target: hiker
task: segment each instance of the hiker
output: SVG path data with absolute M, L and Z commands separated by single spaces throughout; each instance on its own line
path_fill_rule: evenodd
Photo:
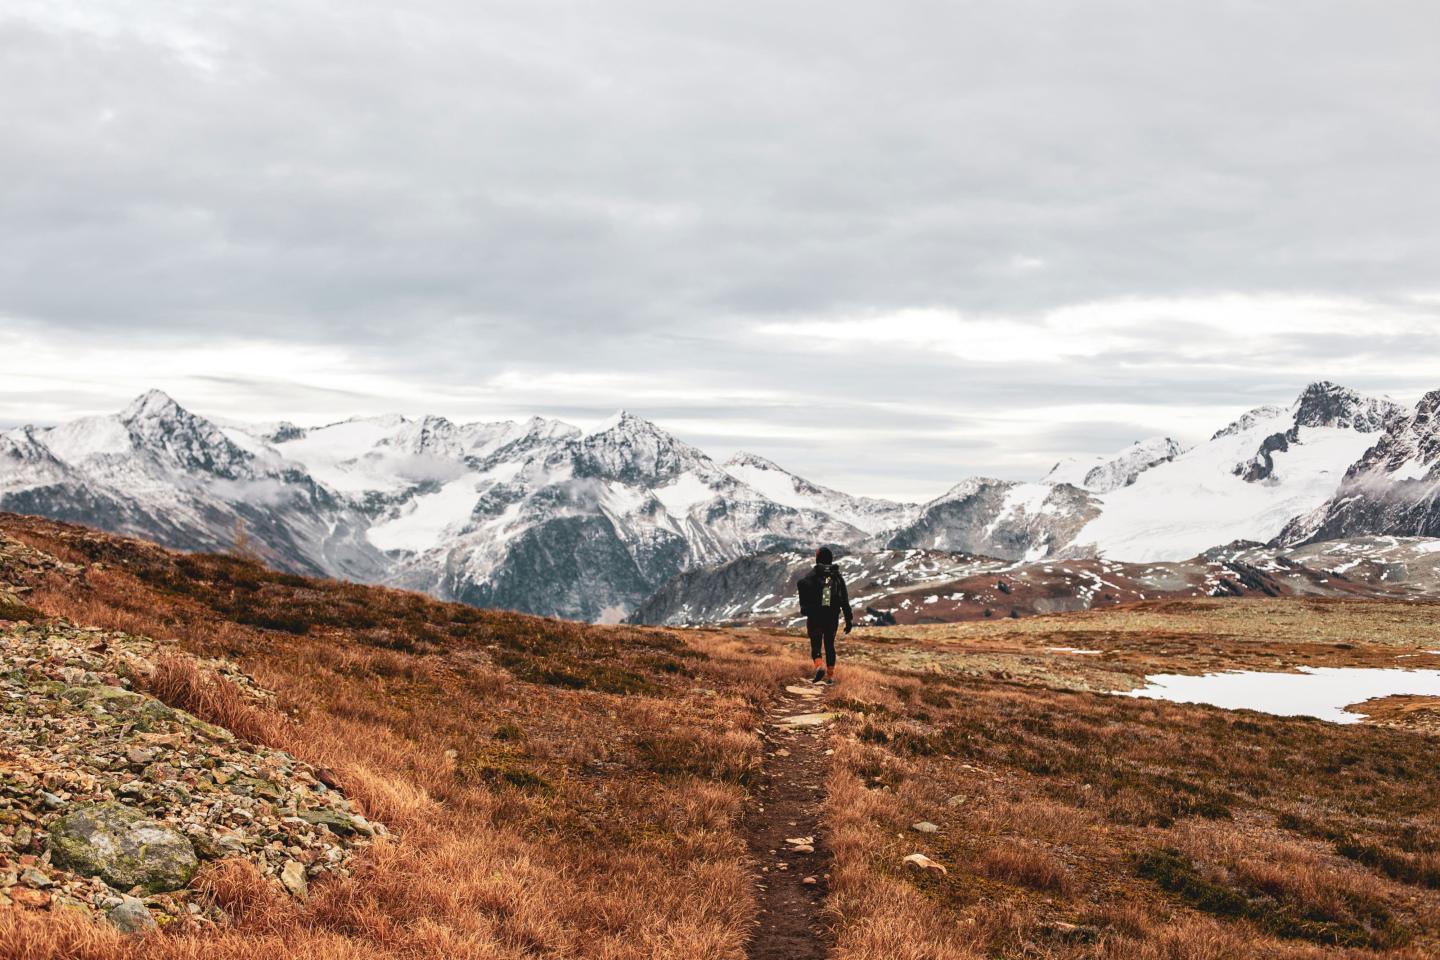
M 853 618 L 845 582 L 833 560 L 831 549 L 821 546 L 816 553 L 816 564 L 813 571 L 799 580 L 797 586 L 801 612 L 806 616 L 808 633 L 815 672 L 812 682 L 833 685 L 836 661 L 835 641 L 841 615 L 845 621 L 845 633 L 849 634 L 853 627 Z M 822 643 L 824 656 L 822 661 Z

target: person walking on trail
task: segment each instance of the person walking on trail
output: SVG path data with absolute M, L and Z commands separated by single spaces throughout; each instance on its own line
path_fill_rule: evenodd
M 833 685 L 836 661 L 835 641 L 842 614 L 845 622 L 845 633 L 849 634 L 853 627 L 853 616 L 844 579 L 834 562 L 833 554 L 828 547 L 820 547 L 816 553 L 816 563 L 812 572 L 801 578 L 797 585 L 801 612 L 806 618 L 812 658 L 815 669 L 813 682 Z

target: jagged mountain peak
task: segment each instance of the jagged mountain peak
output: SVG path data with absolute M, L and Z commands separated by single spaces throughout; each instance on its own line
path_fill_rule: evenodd
M 585 433 L 586 437 L 616 432 L 628 432 L 647 429 L 654 430 L 660 429 L 652 422 L 625 409 L 620 409 Z
M 972 476 L 964 479 L 931 502 L 933 504 L 965 499 L 991 487 L 1006 487 L 1015 485 L 1015 481 L 1006 481 L 991 477 Z
M 164 391 L 157 389 L 150 389 L 133 399 L 118 415 L 121 421 L 129 426 L 142 421 L 175 420 L 190 416 L 189 412 Z
M 16 461 L 31 463 L 58 463 L 58 460 L 37 434 L 39 429 L 29 424 L 0 434 L 0 456 L 4 456 Z
M 1278 405 L 1264 405 L 1251 409 L 1217 432 L 1209 439 L 1213 441 L 1245 432 L 1263 422 L 1273 421 L 1284 417 L 1286 413 L 1286 408 Z
M 647 419 L 622 410 L 597 429 L 586 434 L 576 442 L 574 457 L 577 476 L 595 476 L 631 484 L 654 485 L 663 484 L 684 473 L 696 472 L 708 478 L 723 476 L 722 471 L 701 451 L 685 443 Z
M 402 418 L 395 433 L 381 439 L 378 445 L 392 447 L 417 454 L 449 451 L 457 445 L 457 436 L 461 430 L 453 422 L 442 416 L 425 415 L 417 419 Z
M 1369 433 L 1379 431 L 1389 419 L 1403 412 L 1398 405 L 1386 399 L 1366 397 L 1356 391 L 1325 380 L 1307 385 L 1293 405 L 1295 425 L 1299 427 L 1333 427 L 1350 428 Z
M 205 473 L 228 479 L 235 479 L 249 475 L 253 456 L 228 438 L 217 424 L 190 412 L 161 390 L 151 389 L 133 400 L 115 419 L 129 432 L 134 452 L 142 456 L 165 460 L 182 470 Z
M 1440 389 L 1425 393 L 1418 402 L 1415 409 L 1416 418 L 1430 421 L 1440 413 Z
M 1097 457 L 1091 460 L 1069 459 L 1057 463 L 1045 477 L 1043 482 L 1053 484 L 1065 484 L 1094 493 L 1107 493 L 1133 483 L 1140 474 L 1151 468 L 1170 461 L 1184 452 L 1186 447 L 1170 437 L 1153 437 L 1133 443 L 1111 457 Z
M 724 465 L 727 469 L 739 467 L 752 467 L 757 469 L 785 473 L 789 473 L 773 461 L 759 455 L 743 451 L 738 451 L 727 460 Z

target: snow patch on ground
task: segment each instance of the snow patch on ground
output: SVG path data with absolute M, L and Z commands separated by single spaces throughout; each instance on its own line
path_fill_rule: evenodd
M 1147 675 L 1147 687 L 1130 691 L 1125 695 L 1186 703 L 1203 703 L 1227 709 L 1249 709 L 1281 716 L 1306 716 L 1343 724 L 1360 722 L 1364 717 L 1345 708 L 1372 699 L 1396 695 L 1440 695 L 1440 670 L 1413 670 L 1390 668 L 1301 668 L 1299 673 L 1244 671 L 1202 675 Z

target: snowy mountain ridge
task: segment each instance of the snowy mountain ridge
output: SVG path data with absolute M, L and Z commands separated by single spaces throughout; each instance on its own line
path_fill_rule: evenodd
M 1290 406 L 1257 407 L 1191 450 L 1166 437 L 1142 441 L 1110 457 L 1060 464 L 1040 483 L 969 477 L 928 503 L 908 504 L 851 495 L 811 482 L 762 457 L 741 452 L 722 464 L 641 417 L 623 411 L 588 433 L 557 420 L 458 423 L 442 417 L 364 416 L 317 427 L 220 421 L 195 415 L 158 390 L 143 394 L 116 414 L 0 433 L 0 509 L 49 515 L 194 550 L 230 550 L 242 525 L 249 543 L 276 567 L 398 585 L 469 603 L 596 620 L 621 619 L 677 574 L 763 552 L 832 544 L 849 549 L 925 550 L 986 556 L 1008 561 L 1097 555 L 1126 560 L 1179 560 L 1232 540 L 1267 541 L 1327 528 L 1317 514 L 1342 483 L 1386 487 L 1436 473 L 1440 447 L 1433 425 L 1440 394 L 1410 416 L 1392 404 L 1321 382 L 1308 387 Z M 1399 527 L 1414 520 L 1414 509 L 1389 522 Z

